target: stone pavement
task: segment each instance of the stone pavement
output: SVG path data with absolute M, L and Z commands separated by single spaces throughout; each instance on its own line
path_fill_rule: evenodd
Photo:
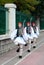
M 22 65 L 23 62 L 23 58 L 25 58 L 24 61 L 26 63 L 25 61 L 27 61 L 28 60 L 28 62 L 27 63 L 29 63 L 30 58 L 31 58 L 31 60 L 34 60 L 34 57 L 33 56 L 36 55 L 35 57 L 38 57 L 39 58 L 38 56 L 40 55 L 41 56 L 43 55 L 41 53 L 37 54 L 37 52 L 39 52 L 39 50 L 38 49 L 36 50 L 37 52 L 34 52 L 31 55 L 33 55 L 32 57 L 33 57 L 33 59 L 31 58 L 30 53 L 27 52 L 27 49 L 28 47 L 26 47 L 24 46 L 23 58 L 21 59 L 18 58 L 19 53 L 16 52 L 16 49 L 18 48 L 18 46 L 15 46 L 15 48 L 10 51 L 9 51 L 1 55 L 0 55 L 0 65 L 16 65 L 18 63 L 18 65 Z M 37 40 L 37 47 L 39 47 L 41 44 L 43 44 L 43 47 L 44 47 L 44 44 L 43 43 L 44 43 L 44 32 L 41 32 L 38 40 Z M 40 49 L 41 48 L 41 50 L 40 51 L 43 50 L 44 48 L 42 49 L 42 47 L 39 48 Z M 31 52 L 35 49 L 32 48 Z M 29 57 L 30 57 L 29 59 L 28 59 L 28 54 L 29 54 Z M 19 63 L 22 60 L 22 63 Z M 27 58 L 25 58 L 27 54 Z M 25 59 L 27 59 L 27 60 L 25 60 Z M 39 55 L 37 56 L 37 55 Z M 37 65 L 39 65 L 37 64 Z M 38 50 L 38 51 L 37 50 Z M 41 54 L 41 55 L 40 54 Z M 36 59 L 36 58 L 35 59 Z M 33 62 L 34 62 L 34 61 Z M 25 64 L 24 64 L 25 65 Z M 28 64 L 27 64 L 28 65 Z M 31 64 L 30 64 L 31 65 Z M 34 64 L 33 65 L 34 65 Z
M 23 62 L 22 60 L 19 64 L 16 65 L 44 65 L 44 43 L 42 46 L 32 53 L 24 59 L 23 58 Z

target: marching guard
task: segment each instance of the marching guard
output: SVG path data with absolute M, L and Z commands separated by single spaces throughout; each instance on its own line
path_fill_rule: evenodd
M 34 22 L 33 22 L 31 27 L 31 23 L 29 22 L 26 23 L 27 27 L 26 25 L 25 29 L 20 21 L 18 24 L 18 29 L 16 29 L 12 32 L 10 37 L 11 39 L 15 44 L 15 45 L 19 45 L 19 49 L 18 47 L 17 52 L 19 52 L 19 58 L 22 58 L 23 49 L 23 45 L 27 45 L 26 46 L 28 45 L 28 50 L 26 51 L 30 52 L 32 47 L 32 44 L 34 49 L 36 46 L 36 39 L 37 39 L 39 35 L 39 31 L 38 28 Z M 33 39 L 33 44 L 31 42 Z
M 32 35 L 32 30 L 31 23 L 29 22 L 27 22 L 27 26 L 25 28 L 25 33 L 23 37 L 26 42 L 27 43 L 29 47 L 28 48 L 28 52 L 32 51 L 31 50 L 31 44 L 32 46 L 31 42 L 33 38 Z
M 22 58 L 23 49 L 23 45 L 25 45 L 26 44 L 23 38 L 24 30 L 24 29 L 21 22 L 19 22 L 18 25 L 17 34 L 16 32 L 16 37 L 14 38 L 14 42 L 17 46 L 19 43 L 19 47 L 17 51 L 19 50 L 19 58 Z
M 35 23 L 35 22 L 32 23 L 33 33 L 32 32 L 33 40 L 33 48 L 36 48 L 36 41 L 39 35 L 39 30 Z

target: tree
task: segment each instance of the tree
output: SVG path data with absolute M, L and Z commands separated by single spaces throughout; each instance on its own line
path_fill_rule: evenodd
M 0 5 L 4 5 L 6 3 L 13 3 L 17 5 L 17 10 L 24 12 L 22 13 L 31 14 L 33 11 L 34 13 L 36 9 L 35 5 L 36 7 L 39 3 L 39 1 L 35 0 L 0 0 Z
M 13 3 L 15 1 L 11 0 L 0 0 L 0 5 L 4 5 L 6 3 Z
M 35 11 L 36 8 L 35 5 L 38 5 L 39 4 L 39 1 L 36 0 L 14 0 L 14 3 L 17 4 L 17 10 L 19 10 L 23 12 L 29 14 L 32 13 L 33 11 Z M 32 12 L 31 12 L 32 11 Z
M 44 0 L 40 0 L 40 5 L 39 3 L 36 7 L 35 5 L 36 8 L 36 11 L 37 15 L 41 16 L 44 15 Z

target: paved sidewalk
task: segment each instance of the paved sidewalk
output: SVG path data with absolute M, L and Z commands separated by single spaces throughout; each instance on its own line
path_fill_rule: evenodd
M 19 46 L 14 46 L 16 47 L 12 50 L 8 52 L 1 55 L 0 56 L 0 65 L 14 65 L 21 60 L 28 54 L 27 49 L 27 48 L 29 48 L 24 46 L 23 58 L 21 59 L 18 58 L 19 53 L 16 52 L 16 51 L 18 47 Z M 38 40 L 37 41 L 37 47 L 43 43 L 44 41 L 44 33 L 43 31 L 40 35 Z M 34 50 L 32 47 L 32 52 Z M 26 62 L 28 60 L 27 58 Z M 43 46 L 44 46 L 44 45 L 43 44 Z M 36 53 L 35 52 L 35 54 L 36 54 Z M 34 55 L 34 54 L 33 53 L 33 55 Z M 39 54 L 38 53 L 38 55 L 39 55 Z M 25 64 L 24 63 L 24 65 L 25 65 Z M 27 63 L 27 65 L 28 65 L 28 64 Z
M 28 56 L 22 61 L 18 64 L 16 65 L 44 65 L 44 43 L 43 45 L 30 55 Z

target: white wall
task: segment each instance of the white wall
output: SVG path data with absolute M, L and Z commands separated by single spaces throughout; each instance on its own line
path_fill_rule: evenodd
M 40 31 L 40 22 L 39 17 L 36 22 L 37 25 Z

